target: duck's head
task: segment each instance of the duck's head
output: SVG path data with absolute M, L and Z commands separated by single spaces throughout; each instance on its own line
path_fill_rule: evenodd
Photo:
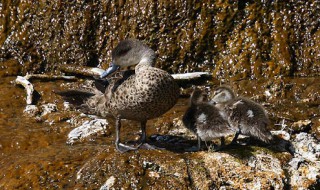
M 104 72 L 102 73 L 100 77 L 104 78 L 108 76 L 116 71 L 121 68 L 124 68 L 132 66 L 139 64 L 143 65 L 154 66 L 155 62 L 155 52 L 150 48 L 138 40 L 134 39 L 127 39 L 122 41 L 113 49 L 112 54 L 112 61 L 109 68 Z
M 214 104 L 225 103 L 235 98 L 235 95 L 231 88 L 230 88 L 226 86 L 221 86 L 217 88 L 213 91 L 213 97 L 210 102 L 210 103 Z
M 206 94 L 199 89 L 197 88 L 195 88 L 191 95 L 190 100 L 190 104 L 192 105 L 196 105 L 200 103 L 205 102 L 207 99 Z

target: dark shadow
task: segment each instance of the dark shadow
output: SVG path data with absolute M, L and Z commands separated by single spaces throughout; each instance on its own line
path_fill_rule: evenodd
M 197 150 L 197 140 L 193 140 L 187 139 L 181 136 L 165 135 L 153 135 L 148 139 L 150 140 L 148 143 L 154 146 L 170 151 L 177 153 L 191 152 L 195 152 L 199 150 Z M 199 151 L 205 151 L 224 152 L 234 156 L 241 159 L 244 158 L 248 157 L 248 158 L 253 155 L 252 152 L 254 151 L 250 146 L 237 144 L 227 145 L 222 148 L 217 148 L 217 147 L 213 142 L 209 142 L 205 143 L 203 140 L 201 143 L 201 148 Z
M 105 93 L 105 91 L 109 84 L 109 81 L 106 79 L 95 78 L 94 81 L 94 82 L 96 89 L 98 89 L 100 92 Z
M 193 140 L 187 139 L 181 136 L 167 135 L 161 135 L 157 134 L 149 137 L 149 139 L 148 143 L 152 145 L 161 148 L 159 149 L 164 149 L 173 152 L 178 153 L 189 152 L 193 152 L 192 149 L 192 147 L 196 148 L 197 146 L 197 140 Z M 204 146 L 201 147 L 204 148 Z
M 250 146 L 251 145 L 234 144 L 229 144 L 224 147 L 224 148 L 219 151 L 220 152 L 226 153 L 234 157 L 242 160 L 246 160 L 253 156 L 254 156 L 253 152 L 257 151 Z
M 34 89 L 32 103 L 33 105 L 37 105 L 37 104 L 41 97 L 40 93 L 35 90 Z
M 229 144 L 227 143 L 224 147 L 213 150 L 210 148 L 215 146 L 215 144 L 207 142 L 208 143 L 202 142 L 201 147 L 201 151 L 208 151 L 223 152 L 231 155 L 237 158 L 242 159 L 247 159 L 254 155 L 253 152 L 257 151 L 255 147 L 259 147 L 266 148 L 274 152 L 289 152 L 292 156 L 294 153 L 294 148 L 291 142 L 274 136 L 274 142 L 271 144 L 267 144 L 257 140 L 248 137 L 246 138 L 238 139 L 238 144 Z M 185 138 L 181 136 L 165 135 L 160 135 L 152 135 L 149 139 L 148 143 L 154 146 L 170 151 L 177 153 L 189 152 L 193 152 L 197 151 L 197 140 L 190 140 Z
M 295 149 L 293 145 L 290 141 L 286 140 L 283 139 L 276 136 L 274 136 L 274 142 L 270 145 L 267 146 L 267 148 L 275 152 L 288 152 L 293 156 L 295 152 Z
M 207 85 L 208 83 L 208 81 L 212 81 L 213 80 L 212 76 L 202 76 L 202 77 L 194 79 L 187 79 L 181 80 L 183 79 L 177 80 L 175 80 L 176 82 L 179 86 L 180 87 L 185 88 L 189 88 L 193 86 L 194 85 L 199 86 L 203 85 Z

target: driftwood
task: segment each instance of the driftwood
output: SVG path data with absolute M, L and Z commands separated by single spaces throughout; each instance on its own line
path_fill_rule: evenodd
M 33 96 L 35 91 L 33 86 L 32 84 L 29 80 L 33 79 L 50 80 L 76 80 L 76 77 L 74 76 L 60 76 L 41 74 L 28 74 L 25 76 L 17 76 L 15 83 L 21 85 L 25 88 L 26 92 L 26 101 L 27 105 L 31 105 L 33 102 L 34 98 Z
M 54 75 L 40 74 L 27 74 L 27 75 L 23 77 L 28 80 L 33 79 L 51 80 L 76 80 L 76 77 L 74 76 L 58 76 Z
M 104 70 L 99 68 L 92 67 L 78 66 L 64 65 L 60 65 L 62 66 L 59 66 L 60 71 L 71 74 L 75 75 L 90 76 L 100 76 Z
M 74 80 L 78 79 L 74 76 L 60 76 L 41 74 L 28 74 L 25 76 L 18 76 L 16 80 L 15 79 L 16 84 L 20 84 L 21 85 L 25 88 L 27 95 L 27 100 L 26 98 L 27 105 L 31 105 L 33 101 L 33 99 L 34 89 L 32 84 L 29 80 L 33 79 L 48 80 Z M 62 72 L 75 75 L 79 75 L 93 77 L 95 78 L 100 76 L 104 71 L 103 69 L 90 67 L 78 66 L 77 67 L 68 65 L 61 65 L 59 68 Z M 212 77 L 211 73 L 207 72 L 193 72 L 195 73 L 173 74 L 172 73 L 172 77 L 179 82 L 201 79 L 213 78 Z
M 34 88 L 32 84 L 32 83 L 29 82 L 26 78 L 21 76 L 17 76 L 16 81 L 15 79 L 16 84 L 20 84 L 21 85 L 25 88 L 27 96 L 26 101 L 27 105 L 31 105 L 33 101 L 33 98 Z
M 59 67 L 60 71 L 74 75 L 90 76 L 94 77 L 99 76 L 105 71 L 102 69 L 93 67 L 77 66 L 78 67 L 67 65 L 61 65 L 63 66 Z M 192 73 L 174 74 L 172 74 L 172 77 L 176 80 L 191 80 L 203 78 L 211 78 L 212 76 L 212 74 L 208 72 L 194 72 Z

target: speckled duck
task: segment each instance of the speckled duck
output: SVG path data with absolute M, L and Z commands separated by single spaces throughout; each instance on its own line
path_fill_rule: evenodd
M 222 86 L 215 89 L 213 93 L 213 97 L 210 102 L 220 109 L 228 120 L 229 124 L 234 128 L 238 129 L 234 139 L 233 139 L 232 143 L 236 143 L 239 134 L 246 135 L 257 139 L 262 141 L 266 143 L 271 143 L 273 139 L 273 136 L 267 128 L 269 121 L 267 114 L 263 107 L 257 103 L 249 99 L 242 97 L 236 97 L 232 89 L 226 86 Z
M 189 106 L 184 115 L 182 120 L 185 126 L 195 134 L 196 134 L 198 141 L 198 145 L 197 150 L 200 150 L 201 140 L 206 141 L 210 141 L 216 138 L 221 138 L 221 147 L 225 146 L 224 145 L 224 137 L 229 135 L 233 135 L 236 133 L 236 129 L 232 128 L 228 123 L 219 110 L 219 109 L 205 101 L 204 100 L 204 95 L 202 91 L 198 89 L 195 89 L 191 96 Z
M 93 95 L 83 102 L 84 104 L 92 110 L 101 115 L 111 114 L 116 120 L 116 138 L 115 142 L 116 148 L 119 152 L 124 152 L 138 149 L 146 140 L 146 121 L 160 116 L 173 107 L 177 101 L 179 96 L 179 88 L 172 76 L 165 71 L 154 67 L 155 63 L 155 52 L 150 48 L 138 40 L 132 39 L 128 39 L 120 42 L 112 51 L 112 62 L 109 68 L 101 75 L 101 79 L 109 76 L 120 68 L 124 68 L 136 65 L 135 68 L 134 74 L 128 74 L 119 79 L 112 77 L 108 78 L 108 84 L 104 93 L 105 94 L 97 94 Z M 120 136 L 121 120 L 123 119 L 134 120 L 140 122 L 142 134 L 140 140 L 139 139 L 140 144 L 136 146 L 131 146 L 120 143 Z

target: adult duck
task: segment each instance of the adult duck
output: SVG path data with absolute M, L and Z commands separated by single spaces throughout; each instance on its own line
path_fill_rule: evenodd
M 153 50 L 141 42 L 135 39 L 127 39 L 120 42 L 112 51 L 112 62 L 107 70 L 101 74 L 101 78 L 107 78 L 108 84 L 103 94 L 96 93 L 85 99 L 83 104 L 90 109 L 101 115 L 111 114 L 116 120 L 116 138 L 115 142 L 116 148 L 119 152 L 124 152 L 137 149 L 146 142 L 146 124 L 148 120 L 159 117 L 173 107 L 177 102 L 179 95 L 179 88 L 172 76 L 165 71 L 155 67 L 155 60 L 156 56 Z M 130 146 L 120 142 L 121 119 L 133 120 L 140 122 L 141 130 L 142 133 L 139 141 L 139 145 L 135 146 Z M 110 76 L 119 69 L 133 66 L 136 65 L 134 72 L 135 73 L 125 74 L 120 78 Z

